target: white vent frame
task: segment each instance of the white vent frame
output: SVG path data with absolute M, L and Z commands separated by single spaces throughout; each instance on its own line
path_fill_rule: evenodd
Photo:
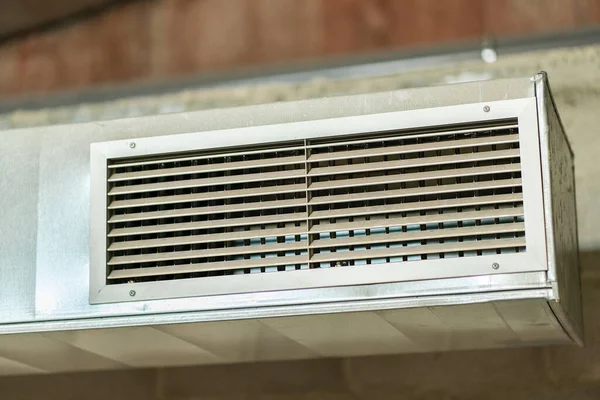
M 528 98 L 406 111 L 270 125 L 95 143 L 90 147 L 90 216 L 90 303 L 94 304 L 257 292 L 275 292 L 281 290 L 344 286 L 511 273 L 519 273 L 548 270 L 547 259 L 537 107 L 535 98 Z M 288 271 L 277 273 L 234 275 L 111 285 L 106 285 L 107 259 L 106 239 L 107 231 L 107 168 L 108 160 L 210 149 L 365 133 L 481 122 L 514 118 L 518 120 L 525 227 L 526 252 L 520 253 L 446 259 L 423 260 L 362 266 Z M 416 262 L 419 268 L 406 268 Z

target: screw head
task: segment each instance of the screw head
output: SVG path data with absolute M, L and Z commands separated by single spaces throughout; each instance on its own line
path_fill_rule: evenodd
M 499 269 L 500 265 L 497 263 L 493 263 L 492 266 L 493 269 Z
M 129 293 L 129 295 L 133 297 L 134 296 L 136 295 L 136 291 L 134 290 L 130 290 Z
M 483 111 L 485 112 L 489 112 L 490 111 L 490 107 L 487 105 L 483 107 Z
M 137 147 L 136 146 L 135 142 L 131 142 L 129 145 L 129 147 L 133 149 L 133 148 Z

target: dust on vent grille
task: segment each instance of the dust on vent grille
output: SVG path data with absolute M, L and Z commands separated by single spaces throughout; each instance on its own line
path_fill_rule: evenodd
M 242 149 L 234 148 L 146 158 L 109 161 L 108 195 L 107 284 L 239 274 L 260 273 L 353 265 L 361 265 L 520 252 L 525 251 L 524 224 L 518 125 L 512 120 L 485 126 L 455 126 L 408 132 L 392 132 L 295 141 Z

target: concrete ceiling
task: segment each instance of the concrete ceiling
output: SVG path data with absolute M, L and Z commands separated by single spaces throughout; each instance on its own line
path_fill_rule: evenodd
M 65 18 L 75 15 L 79 13 L 97 9 L 108 4 L 117 2 L 114 0 L 0 0 L 0 39 L 4 39 L 20 33 L 29 31 L 40 27 L 59 22 Z

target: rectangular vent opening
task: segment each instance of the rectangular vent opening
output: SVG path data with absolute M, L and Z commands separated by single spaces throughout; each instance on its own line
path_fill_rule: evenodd
M 525 236 L 518 126 L 516 119 L 480 125 L 447 126 L 428 130 L 391 132 L 302 140 L 262 146 L 201 151 L 133 159 L 108 160 L 108 186 L 107 284 L 114 284 L 351 266 L 525 252 Z

